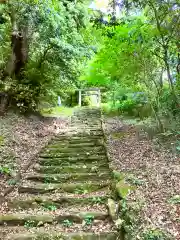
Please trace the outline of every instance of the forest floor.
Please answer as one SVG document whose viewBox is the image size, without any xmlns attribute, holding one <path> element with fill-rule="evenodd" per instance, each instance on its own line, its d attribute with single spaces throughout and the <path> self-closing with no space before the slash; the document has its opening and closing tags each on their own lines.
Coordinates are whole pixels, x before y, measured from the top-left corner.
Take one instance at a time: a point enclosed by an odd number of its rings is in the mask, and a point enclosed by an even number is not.
<svg viewBox="0 0 180 240">
<path fill-rule="evenodd" d="M 167 149 L 165 149 L 161 146 L 155 145 L 153 141 L 148 138 L 146 133 L 144 132 L 139 133 L 139 129 L 134 125 L 128 124 L 117 117 L 108 117 L 104 118 L 106 131 L 108 138 L 108 149 L 110 157 L 112 160 L 112 168 L 123 173 L 127 181 L 136 186 L 136 190 L 131 192 L 127 200 L 140 210 L 139 220 L 137 215 L 135 215 L 135 222 L 139 221 L 140 224 L 135 234 L 138 240 L 138 233 L 147 229 L 147 239 L 166 239 L 164 238 L 152 238 L 150 229 L 154 229 L 155 234 L 159 235 L 157 228 L 172 235 L 176 240 L 180 240 L 180 163 L 178 154 L 173 154 Z"/>
<path fill-rule="evenodd" d="M 177 240 L 180 240 L 180 171 L 179 156 L 166 149 L 159 145 L 155 145 L 154 141 L 150 140 L 145 132 L 141 131 L 134 125 L 126 122 L 117 117 L 104 117 L 105 126 L 105 130 L 108 138 L 107 147 L 112 163 L 112 168 L 122 173 L 127 181 L 136 187 L 129 195 L 127 201 L 138 209 L 139 215 L 135 215 L 135 224 L 138 223 L 138 227 L 134 226 L 132 230 L 136 236 L 134 239 L 141 239 L 139 235 L 140 232 L 153 229 L 155 230 L 159 229 L 170 234 Z M 0 174 L 0 196 L 2 197 L 7 190 L 16 184 L 17 178 L 21 173 L 25 171 L 29 164 L 37 158 L 39 153 L 48 143 L 51 138 L 59 132 L 64 132 L 68 131 L 69 121 L 68 117 L 58 118 L 41 118 L 33 116 L 27 118 L 13 113 L 10 113 L 5 116 L 0 118 L 0 172 L 4 174 Z M 150 237 L 146 239 L 154 239 Z M 164 240 L 166 238 L 159 238 Z"/>
<path fill-rule="evenodd" d="M 35 116 L 24 117 L 24 116 L 9 112 L 8 114 L 0 118 L 0 184 L 0 197 L 7 193 L 17 182 L 20 176 L 37 157 L 42 148 L 46 146 L 51 138 L 57 133 L 66 131 L 69 121 L 67 116 L 58 118 L 39 117 Z"/>
</svg>

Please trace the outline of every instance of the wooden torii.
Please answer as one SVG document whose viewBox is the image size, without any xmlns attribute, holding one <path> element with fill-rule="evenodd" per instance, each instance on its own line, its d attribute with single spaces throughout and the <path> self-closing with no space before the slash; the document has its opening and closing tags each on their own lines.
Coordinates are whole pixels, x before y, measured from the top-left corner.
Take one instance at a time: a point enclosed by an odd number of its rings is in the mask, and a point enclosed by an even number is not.
<svg viewBox="0 0 180 240">
<path fill-rule="evenodd" d="M 101 102 L 101 92 L 100 88 L 86 88 L 84 89 L 78 89 L 79 95 L 79 106 L 83 105 L 82 104 L 82 96 L 97 96 L 97 107 L 99 107 Z M 84 92 L 86 93 L 83 93 Z"/>
</svg>

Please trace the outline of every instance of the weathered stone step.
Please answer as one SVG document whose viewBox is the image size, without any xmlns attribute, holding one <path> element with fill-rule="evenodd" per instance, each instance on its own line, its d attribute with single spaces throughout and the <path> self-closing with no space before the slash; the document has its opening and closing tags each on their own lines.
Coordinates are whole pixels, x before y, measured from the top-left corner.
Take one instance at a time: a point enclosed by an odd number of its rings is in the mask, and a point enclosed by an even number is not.
<svg viewBox="0 0 180 240">
<path fill-rule="evenodd" d="M 107 179 L 105 180 L 110 179 L 111 175 L 110 176 L 110 172 L 103 172 L 99 173 L 76 173 L 58 174 L 44 174 L 32 173 L 27 175 L 26 178 L 28 180 L 37 181 L 35 182 L 53 183 L 65 183 L 71 181 L 79 181 L 81 182 L 93 180 L 93 181 L 97 181 Z"/>
<path fill-rule="evenodd" d="M 78 120 L 83 120 L 81 121 L 87 120 L 85 121 L 89 120 L 94 119 L 94 121 L 100 121 L 101 119 L 100 120 L 101 113 L 96 113 L 98 112 L 94 113 L 96 112 L 93 113 L 89 112 L 91 113 L 87 112 L 89 113 L 85 113 L 78 115 L 80 114 L 73 113 L 75 114 L 71 117 L 73 121 Z"/>
<path fill-rule="evenodd" d="M 80 163 L 68 165 L 62 166 L 53 165 L 51 166 L 42 166 L 38 164 L 35 165 L 34 168 L 35 171 L 41 173 L 57 173 L 61 174 L 66 173 L 97 173 L 107 171 L 109 170 L 109 167 L 107 162 L 103 163 L 99 163 L 98 165 L 97 161 L 95 164 L 83 164 L 85 163 L 80 164 Z"/>
<path fill-rule="evenodd" d="M 82 223 L 84 219 L 85 219 L 89 216 L 93 217 L 92 218 L 92 220 L 104 220 L 108 218 L 108 212 L 103 213 L 101 212 L 82 212 L 66 213 L 57 215 L 51 214 L 46 214 L 42 212 L 42 214 L 35 215 L 29 214 L 19 214 L 21 213 L 12 214 L 0 215 L 0 225 L 16 226 L 23 225 L 31 221 L 34 225 L 35 226 L 42 225 L 46 223 L 50 224 L 61 223 L 65 220 L 68 220 L 77 223 Z"/>
<path fill-rule="evenodd" d="M 80 137 L 65 138 L 67 139 L 63 138 L 62 139 L 58 137 L 57 138 L 51 141 L 50 145 L 57 144 L 62 144 L 66 145 L 64 144 L 71 145 L 77 145 L 82 144 L 83 147 L 83 144 L 94 144 L 99 145 L 97 144 L 101 145 L 104 144 L 104 139 L 100 137 L 101 138 L 97 137 L 99 138 L 93 138 L 92 140 L 91 136 L 89 139 L 89 137 L 85 138 L 82 137 L 78 138 Z"/>
<path fill-rule="evenodd" d="M 39 232 L 40 231 L 33 232 L 35 233 L 29 232 L 23 233 L 10 235 L 7 239 L 3 239 L 6 240 L 10 240 L 8 239 L 15 240 L 57 240 L 115 240 L 120 239 L 118 236 L 117 232 L 107 232 L 95 233 L 89 232 L 71 233 L 67 233 L 53 232 L 47 233 L 47 231 L 46 230 Z"/>
<path fill-rule="evenodd" d="M 72 143 L 85 142 L 94 142 L 100 140 L 98 139 L 102 140 L 103 138 L 104 137 L 94 136 L 88 136 L 90 135 L 82 136 L 75 136 L 61 135 L 57 135 L 53 137 L 52 140 L 53 141 L 68 141 Z"/>
<path fill-rule="evenodd" d="M 105 149 L 104 151 L 100 150 L 99 151 L 91 150 L 93 151 L 85 152 L 80 152 L 82 151 L 77 152 L 73 152 L 61 153 L 57 152 L 53 153 L 49 152 L 45 152 L 40 154 L 40 158 L 70 158 L 68 159 L 76 158 L 77 161 L 79 157 L 80 158 L 88 159 L 88 155 L 89 156 L 96 158 L 96 159 L 100 157 L 98 156 L 106 156 Z"/>
<path fill-rule="evenodd" d="M 77 165 L 80 165 L 90 163 L 95 166 L 99 166 L 97 165 L 105 163 L 106 165 L 108 162 L 108 160 L 106 156 L 105 155 L 91 156 L 85 156 L 67 157 L 59 157 L 53 158 L 49 156 L 45 155 L 47 156 L 43 158 L 41 157 L 38 162 L 39 162 L 40 165 L 45 166 L 50 166 L 55 165 L 60 167 L 65 166 L 70 166 L 68 165 L 77 163 Z"/>
<path fill-rule="evenodd" d="M 21 194 L 20 197 L 14 199 L 7 202 L 7 205 L 10 209 L 15 208 L 20 209 L 18 208 L 25 209 L 29 209 L 29 208 L 33 209 L 42 206 L 54 206 L 58 208 L 64 207 L 68 207 L 76 205 L 83 206 L 88 206 L 86 205 L 92 206 L 93 204 L 104 205 L 107 201 L 107 200 L 110 196 L 110 192 L 105 193 L 102 193 L 98 195 L 96 194 L 91 196 L 87 195 L 79 195 L 79 197 L 76 196 L 78 195 L 71 196 L 73 195 L 69 195 L 57 197 L 56 195 L 50 195 L 52 196 L 46 195 L 33 196 L 31 195 L 29 196 Z"/>
<path fill-rule="evenodd" d="M 86 148 L 103 146 L 104 145 L 103 143 L 99 141 L 99 143 L 95 142 L 86 142 L 82 141 L 80 142 L 75 143 L 67 142 L 55 142 L 50 144 L 46 147 L 47 149 L 52 148 L 77 148 L 77 149 L 82 148 Z"/>
<path fill-rule="evenodd" d="M 88 126 L 84 125 L 79 125 L 77 129 L 77 126 L 73 126 L 73 125 L 67 130 L 71 131 L 84 132 L 102 132 L 102 128 L 100 127 L 90 127 L 87 125 Z"/>
<path fill-rule="evenodd" d="M 64 192 L 71 193 L 78 193 L 82 194 L 83 192 L 87 193 L 96 191 L 110 186 L 111 182 L 112 181 L 107 180 L 105 181 L 101 181 L 95 182 L 97 181 L 91 181 L 83 183 L 75 182 L 67 184 L 49 184 L 43 183 L 45 184 L 39 184 L 35 182 L 30 181 L 23 185 L 18 188 L 19 193 L 20 193 L 39 194 L 51 192 L 57 192 L 66 193 Z"/>
<path fill-rule="evenodd" d="M 76 112 L 73 117 L 74 120 L 78 119 L 83 120 L 90 120 L 92 119 L 96 120 L 100 118 L 101 117 L 101 113 L 99 112 L 83 112 L 85 113 L 82 113 L 78 114 L 80 113 L 76 114 Z"/>
<path fill-rule="evenodd" d="M 86 132 L 75 133 L 71 135 L 74 136 L 84 137 L 89 136 L 93 136 L 96 137 L 94 136 L 98 137 L 101 136 L 102 138 L 103 134 L 103 131 L 101 130 L 96 130 L 98 131 L 94 130 L 90 130 Z"/>
<path fill-rule="evenodd" d="M 58 158 L 65 159 L 65 158 L 70 160 L 75 159 L 78 161 L 78 159 L 82 159 L 86 160 L 91 158 L 87 157 L 90 156 L 94 159 L 98 159 L 100 157 L 104 157 L 105 159 L 106 155 L 105 152 L 100 151 L 98 152 L 91 152 L 83 153 L 85 152 L 73 153 L 74 152 L 70 153 L 44 153 L 40 154 L 39 158 L 51 158 L 49 159 Z M 68 161 L 71 162 L 73 161 Z"/>
<path fill-rule="evenodd" d="M 89 122 L 85 120 L 86 121 L 80 121 L 76 122 L 78 121 L 71 122 L 71 125 L 68 127 L 72 128 L 73 127 L 77 129 L 78 127 L 80 131 L 80 127 L 82 127 L 80 126 L 87 127 L 87 129 L 91 129 L 98 130 L 100 129 L 101 131 L 101 122 L 96 122 L 92 121 L 94 122 Z"/>
<path fill-rule="evenodd" d="M 83 132 L 78 133 L 74 132 L 76 133 L 72 133 L 68 135 L 69 134 L 54 137 L 53 139 L 58 139 L 56 138 L 64 139 L 62 138 L 66 139 L 70 137 L 75 138 L 80 138 L 84 137 L 88 138 L 88 137 L 92 139 L 97 139 L 95 138 L 103 137 L 103 132 L 102 130 L 100 131 L 95 132 L 97 131 L 92 131 L 85 133 L 87 132 L 83 133 Z"/>
<path fill-rule="evenodd" d="M 101 127 L 101 122 L 97 122 L 91 123 L 85 121 L 83 122 L 76 123 L 78 122 L 72 122 L 70 127 L 74 128 L 78 128 L 77 127 L 80 129 L 80 127 L 84 127 L 82 128 L 87 127 L 89 129 L 98 129 L 103 130 L 101 129 L 102 125 Z"/>
<path fill-rule="evenodd" d="M 73 153 L 77 154 L 81 153 L 85 153 L 87 156 L 87 154 L 103 152 L 104 154 L 105 150 L 104 146 L 99 146 L 91 147 L 93 146 L 88 147 L 84 147 L 80 146 L 75 148 L 67 147 L 55 147 L 55 149 L 52 145 L 52 147 L 49 147 L 44 150 L 44 153 L 68 153 L 68 155 L 72 155 Z"/>
</svg>

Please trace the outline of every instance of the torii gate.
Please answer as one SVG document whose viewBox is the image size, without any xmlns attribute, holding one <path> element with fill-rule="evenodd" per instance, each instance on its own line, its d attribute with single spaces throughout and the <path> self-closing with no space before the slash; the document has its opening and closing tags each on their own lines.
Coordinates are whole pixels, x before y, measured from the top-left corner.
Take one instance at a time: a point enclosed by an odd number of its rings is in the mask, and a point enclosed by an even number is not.
<svg viewBox="0 0 180 240">
<path fill-rule="evenodd" d="M 96 96 L 97 98 L 97 107 L 100 107 L 101 99 L 101 92 L 100 88 L 89 88 L 85 89 L 78 89 L 79 95 L 79 106 L 83 105 L 82 104 L 82 96 Z M 86 93 L 83 93 L 84 92 Z"/>
</svg>

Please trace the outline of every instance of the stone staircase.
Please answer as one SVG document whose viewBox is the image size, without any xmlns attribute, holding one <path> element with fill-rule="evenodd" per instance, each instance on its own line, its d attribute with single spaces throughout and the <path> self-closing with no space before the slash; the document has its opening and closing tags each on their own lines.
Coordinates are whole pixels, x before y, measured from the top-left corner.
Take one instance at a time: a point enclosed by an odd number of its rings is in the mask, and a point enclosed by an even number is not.
<svg viewBox="0 0 180 240">
<path fill-rule="evenodd" d="M 15 240 L 55 240 L 59 239 L 70 240 L 112 240 L 119 239 L 112 220 L 108 212 L 107 202 L 111 195 L 111 184 L 112 180 L 105 148 L 103 132 L 101 122 L 101 113 L 99 109 L 95 109 L 82 108 L 81 110 L 77 110 L 72 117 L 71 121 L 71 125 L 68 133 L 54 137 L 47 147 L 41 153 L 38 160 L 31 169 L 18 187 L 18 194 L 14 196 L 9 197 L 6 204 L 6 213 L 0 215 L 0 239 L 4 240 L 8 239 Z"/>
</svg>

